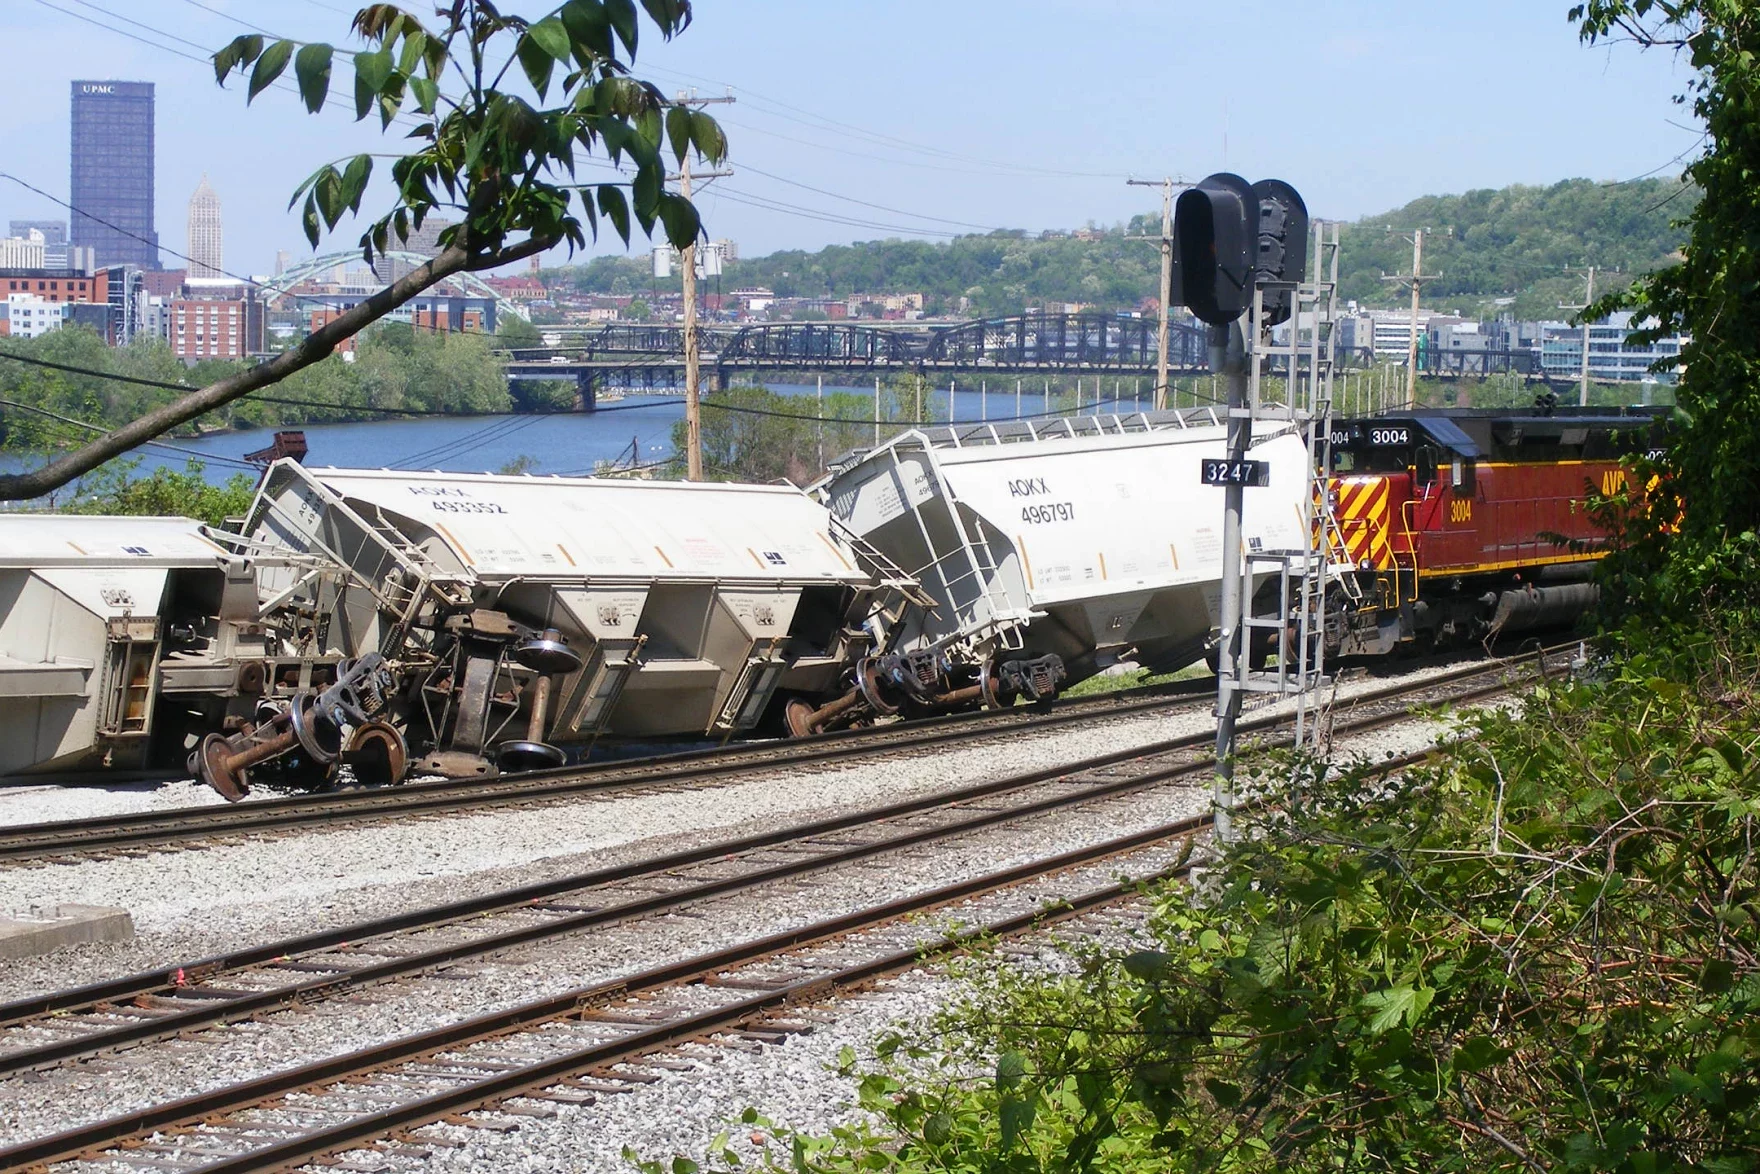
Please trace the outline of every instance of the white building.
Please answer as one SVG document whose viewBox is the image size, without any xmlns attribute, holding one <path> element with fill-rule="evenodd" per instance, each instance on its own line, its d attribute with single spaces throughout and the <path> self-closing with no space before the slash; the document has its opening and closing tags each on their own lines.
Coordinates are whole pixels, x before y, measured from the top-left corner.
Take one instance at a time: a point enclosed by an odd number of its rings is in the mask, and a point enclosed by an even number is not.
<svg viewBox="0 0 1760 1174">
<path fill-rule="evenodd" d="M 197 279 L 223 278 L 223 237 L 220 201 L 204 174 L 188 205 L 188 254 L 191 263 L 189 277 Z"/>
<path fill-rule="evenodd" d="M 8 295 L 6 306 L 7 334 L 12 337 L 35 338 L 58 328 L 63 324 L 67 311 L 72 303 L 51 302 L 31 294 L 12 293 Z"/>
<path fill-rule="evenodd" d="M 1589 326 L 1589 364 L 1591 380 L 1605 382 L 1676 381 L 1680 368 L 1678 360 L 1685 339 L 1679 334 L 1660 339 L 1646 346 L 1634 346 L 1628 340 L 1629 335 L 1646 324 L 1633 321 L 1631 313 L 1618 313 Z M 1584 327 L 1558 323 L 1545 325 L 1541 349 L 1542 368 L 1549 375 L 1570 379 L 1581 375 Z M 1662 363 L 1661 369 L 1652 372 L 1652 365 Z"/>
<path fill-rule="evenodd" d="M 46 245 L 43 233 L 35 229 L 29 229 L 23 237 L 0 238 L 0 269 L 46 269 Z"/>
</svg>

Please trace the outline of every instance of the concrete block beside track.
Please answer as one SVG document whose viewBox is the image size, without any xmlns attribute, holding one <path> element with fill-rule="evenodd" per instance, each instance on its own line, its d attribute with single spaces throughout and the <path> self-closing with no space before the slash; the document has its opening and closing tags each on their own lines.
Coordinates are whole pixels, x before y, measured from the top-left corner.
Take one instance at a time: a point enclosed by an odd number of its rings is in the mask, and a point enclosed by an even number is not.
<svg viewBox="0 0 1760 1174">
<path fill-rule="evenodd" d="M 77 904 L 62 904 L 32 909 L 28 914 L 0 917 L 0 961 L 39 955 L 64 946 L 100 942 L 126 942 L 135 937 L 131 914 L 123 908 Z"/>
</svg>

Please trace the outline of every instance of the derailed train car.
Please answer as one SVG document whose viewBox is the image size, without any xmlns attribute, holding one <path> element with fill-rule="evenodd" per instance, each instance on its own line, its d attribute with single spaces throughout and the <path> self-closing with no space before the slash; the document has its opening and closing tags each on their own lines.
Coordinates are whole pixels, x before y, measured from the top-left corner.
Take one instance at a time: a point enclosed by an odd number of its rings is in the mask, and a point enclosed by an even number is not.
<svg viewBox="0 0 1760 1174">
<path fill-rule="evenodd" d="M 310 558 L 307 568 L 284 561 L 261 574 L 263 595 L 279 614 L 301 616 L 315 645 L 354 659 L 373 654 L 394 667 L 396 723 L 419 754 L 418 769 L 453 776 L 563 764 L 568 748 L 604 737 L 726 736 L 752 730 L 781 689 L 811 693 L 829 688 L 870 637 L 860 624 L 881 589 L 832 533 L 826 513 L 805 495 L 789 487 L 320 469 L 283 461 L 270 468 L 238 543 L 242 549 Z"/>
<path fill-rule="evenodd" d="M 788 716 L 792 730 L 803 735 L 883 714 L 1048 697 L 1065 681 L 1083 679 L 1126 655 L 1157 670 L 1181 667 L 1200 656 L 1218 618 L 1222 564 L 1221 491 L 1200 481 L 1201 461 L 1225 456 L 1226 429 L 1215 412 L 1199 411 L 913 430 L 843 462 L 818 488 L 836 520 L 919 582 L 936 606 L 908 610 L 888 630 L 884 653 L 857 664 L 852 689 L 822 706 L 795 701 Z M 1250 453 L 1269 468 L 1269 484 L 1247 495 L 1242 539 L 1249 550 L 1300 550 L 1310 525 L 1307 445 L 1293 426 L 1260 426 Z"/>
<path fill-rule="evenodd" d="M 164 518 L 26 515 L 0 518 L 0 776 L 30 770 L 130 769 L 151 764 L 167 737 L 176 741 L 180 732 L 165 729 L 186 699 L 236 690 L 235 664 L 244 657 L 260 665 L 267 648 L 253 628 L 258 601 L 254 571 L 186 518 Z M 213 638 L 218 616 L 230 619 L 224 656 L 204 656 L 196 646 Z"/>
</svg>

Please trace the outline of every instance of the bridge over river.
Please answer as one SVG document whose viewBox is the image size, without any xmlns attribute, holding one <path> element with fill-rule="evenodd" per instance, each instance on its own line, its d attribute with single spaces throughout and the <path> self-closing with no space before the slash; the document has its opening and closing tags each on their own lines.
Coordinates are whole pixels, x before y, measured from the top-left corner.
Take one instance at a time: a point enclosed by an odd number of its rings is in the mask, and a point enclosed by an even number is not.
<svg viewBox="0 0 1760 1174">
<path fill-rule="evenodd" d="M 1038 313 L 947 324 L 866 324 L 846 322 L 793 322 L 735 326 L 708 325 L 698 329 L 701 367 L 711 389 L 724 389 L 746 372 L 777 371 L 875 375 L 898 371 L 996 377 L 1044 374 L 1153 377 L 1157 363 L 1156 321 L 1101 313 Z M 675 325 L 614 324 L 584 330 L 566 327 L 547 328 L 560 336 L 557 347 L 510 350 L 505 365 L 510 381 L 574 380 L 583 407 L 589 409 L 602 388 L 670 388 L 683 384 L 684 331 Z M 1204 327 L 1193 323 L 1173 323 L 1169 332 L 1169 377 L 1174 379 L 1210 374 Z M 1442 354 L 1430 374 L 1444 378 L 1475 377 L 1513 370 L 1530 375 L 1526 353 L 1480 352 L 1470 355 Z M 1339 355 L 1341 365 L 1370 366 L 1372 355 Z"/>
</svg>

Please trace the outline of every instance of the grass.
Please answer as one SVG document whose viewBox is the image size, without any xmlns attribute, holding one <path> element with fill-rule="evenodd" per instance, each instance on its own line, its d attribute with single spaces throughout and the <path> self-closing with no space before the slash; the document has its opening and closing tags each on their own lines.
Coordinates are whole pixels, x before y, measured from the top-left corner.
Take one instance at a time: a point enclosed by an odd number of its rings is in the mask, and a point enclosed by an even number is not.
<svg viewBox="0 0 1760 1174">
<path fill-rule="evenodd" d="M 1143 669 L 1124 674 L 1098 674 L 1059 692 L 1059 696 L 1065 698 L 1076 698 L 1099 695 L 1128 689 L 1207 677 L 1211 675 L 1208 669 L 1200 662 L 1170 673 L 1152 674 Z"/>
</svg>

